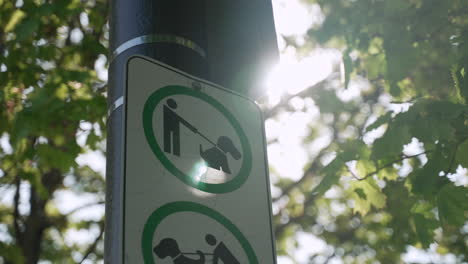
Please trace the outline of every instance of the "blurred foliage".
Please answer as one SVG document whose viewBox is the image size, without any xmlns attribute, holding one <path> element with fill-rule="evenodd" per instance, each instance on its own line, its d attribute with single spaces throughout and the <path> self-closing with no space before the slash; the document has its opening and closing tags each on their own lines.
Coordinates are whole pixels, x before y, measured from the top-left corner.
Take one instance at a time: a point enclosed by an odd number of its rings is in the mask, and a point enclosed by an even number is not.
<svg viewBox="0 0 468 264">
<path fill-rule="evenodd" d="M 468 139 L 468 2 L 463 0 L 304 0 L 304 4 L 318 6 L 324 14 L 324 21 L 308 30 L 305 47 L 336 49 L 342 53 L 341 71 L 296 95 L 286 96 L 278 105 L 266 110 L 271 122 L 280 122 L 281 114 L 298 112 L 290 104 L 291 99 L 314 100 L 310 107 L 320 111 L 319 117 L 311 121 L 314 128 L 303 142 L 310 155 L 308 164 L 299 180 L 291 183 L 283 179 L 292 175 L 280 175 L 277 170 L 271 170 L 275 189 L 273 203 L 279 255 L 289 256 L 293 261 L 297 243 L 295 234 L 302 232 L 311 234 L 325 242 L 329 247 L 321 252 L 311 248 L 310 263 L 325 263 L 340 260 L 344 263 L 404 263 L 402 256 L 410 246 L 451 256 L 453 263 L 468 263 L 468 189 L 465 181 L 456 180 L 456 172 L 467 177 Z M 342 95 L 348 89 L 359 90 L 359 96 L 350 99 Z M 288 36 L 287 44 L 297 48 L 293 37 Z M 327 142 L 323 148 L 314 148 L 318 142 Z M 331 138 L 323 137 L 331 131 Z M 311 111 L 306 107 L 303 112 Z"/>
<path fill-rule="evenodd" d="M 78 218 L 73 215 L 89 207 L 78 208 L 64 212 L 58 209 L 59 195 L 80 195 L 86 192 L 93 195 L 89 206 L 104 206 L 104 176 L 85 165 L 79 165 L 76 160 L 79 155 L 90 150 L 104 153 L 106 100 L 102 86 L 103 82 L 96 77 L 95 64 L 99 57 L 104 57 L 107 52 L 107 28 L 106 23 L 107 1 L 99 0 L 82 1 L 78 0 L 59 0 L 55 1 L 25 0 L 21 1 L 0 1 L 0 112 L 0 263 L 37 263 L 41 260 L 51 263 L 79 263 L 85 259 L 95 261 L 102 258 L 103 250 L 102 239 L 103 219 Z M 90 240 L 97 240 L 88 244 L 71 242 L 66 239 L 76 232 L 89 232 Z"/>
<path fill-rule="evenodd" d="M 276 169 L 277 164 L 272 164 L 274 221 L 279 255 L 290 256 L 293 261 L 299 233 L 312 234 L 329 246 L 309 257 L 309 263 L 324 263 L 340 260 L 345 263 L 403 263 L 402 256 L 410 246 L 423 249 L 435 249 L 438 254 L 454 256 L 456 263 L 468 262 L 468 189 L 452 178 L 459 168 L 468 168 L 468 2 L 463 0 L 303 0 L 306 4 L 319 6 L 324 15 L 324 21 L 309 30 L 305 43 L 299 44 L 290 36 L 285 42 L 302 54 L 313 48 L 336 49 L 342 53 L 342 71 L 295 95 L 285 96 L 277 105 L 265 107 L 267 122 L 275 122 L 292 114 L 316 110 L 319 114 L 312 118 L 302 145 L 310 157 L 298 181 Z M 77 164 L 77 156 L 91 150 L 104 153 L 106 104 L 104 82 L 97 77 L 95 66 L 99 60 L 105 60 L 108 46 L 107 1 L 102 0 L 0 1 L 0 113 L 0 263 L 80 263 L 86 260 L 94 263 L 103 259 L 103 218 L 73 217 L 93 206 L 101 206 L 104 200 L 104 178 L 89 166 Z M 60 196 L 65 193 L 92 197 L 92 202 L 65 212 L 59 210 Z M 90 241 L 77 243 L 69 239 L 76 231 L 89 233 Z M 359 97 L 345 98 L 342 91 L 359 90 Z M 269 139 L 271 146 L 282 143 L 280 138 Z M 303 108 L 294 107 L 292 101 L 305 103 Z M 408 151 L 408 144 L 417 146 L 417 152 Z"/>
</svg>

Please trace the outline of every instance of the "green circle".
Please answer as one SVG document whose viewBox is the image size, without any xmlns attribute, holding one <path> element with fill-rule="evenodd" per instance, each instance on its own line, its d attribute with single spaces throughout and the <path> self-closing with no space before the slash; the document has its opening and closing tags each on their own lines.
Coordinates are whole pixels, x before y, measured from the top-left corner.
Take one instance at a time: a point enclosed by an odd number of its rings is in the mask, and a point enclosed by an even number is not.
<svg viewBox="0 0 468 264">
<path fill-rule="evenodd" d="M 157 209 L 150 215 L 145 224 L 142 236 L 142 251 L 144 262 L 146 264 L 151 264 L 155 263 L 154 261 L 152 249 L 153 236 L 157 228 L 164 218 L 172 214 L 180 212 L 195 212 L 209 217 L 215 220 L 229 230 L 237 240 L 246 254 L 250 264 L 258 264 L 258 260 L 253 249 L 248 241 L 238 228 L 228 219 L 218 212 L 206 206 L 196 203 L 184 201 L 179 201 L 166 204 Z"/>
<path fill-rule="evenodd" d="M 166 169 L 186 184 L 205 192 L 214 193 L 224 193 L 233 191 L 239 188 L 247 179 L 252 166 L 252 156 L 250 146 L 247 138 L 239 123 L 235 118 L 223 105 L 213 98 L 205 94 L 183 86 L 165 86 L 151 94 L 148 98 L 144 106 L 143 115 L 143 122 L 144 132 L 148 143 L 152 151 L 161 162 Z M 225 117 L 232 126 L 239 138 L 243 152 L 242 164 L 238 174 L 234 176 L 231 180 L 220 184 L 213 184 L 195 180 L 191 177 L 177 168 L 166 156 L 159 145 L 155 137 L 152 122 L 153 115 L 157 105 L 165 98 L 174 95 L 186 95 L 198 98 L 214 107 Z"/>
</svg>

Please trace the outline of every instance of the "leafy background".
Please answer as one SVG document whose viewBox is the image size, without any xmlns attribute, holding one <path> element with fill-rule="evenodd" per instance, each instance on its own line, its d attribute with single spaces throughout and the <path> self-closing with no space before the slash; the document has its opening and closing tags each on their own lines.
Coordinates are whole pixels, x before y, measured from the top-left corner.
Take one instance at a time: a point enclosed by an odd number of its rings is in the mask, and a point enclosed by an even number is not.
<svg viewBox="0 0 468 264">
<path fill-rule="evenodd" d="M 461 0 L 303 0 L 300 7 L 312 12 L 317 21 L 308 25 L 305 34 L 280 35 L 281 52 L 301 58 L 319 52 L 336 54 L 326 77 L 300 89 L 293 89 L 274 100 L 270 97 L 259 100 L 265 112 L 270 161 L 278 158 L 303 160 L 303 166 L 292 168 L 278 162 L 271 162 L 274 221 L 280 263 L 468 263 L 468 180 L 468 107 L 468 2 Z M 105 154 L 106 77 L 99 74 L 105 69 L 108 51 L 107 0 L 10 1 L 0 0 L 0 102 L 0 263 L 90 263 L 103 262 L 103 208 L 105 181 L 103 172 L 84 160 L 99 162 L 100 153 Z M 411 251 L 426 252 L 426 258 L 408 260 L 404 255 Z M 294 143 L 284 134 L 292 134 L 300 148 L 288 153 L 285 149 Z M 287 5 L 284 1 L 277 0 L 274 5 Z M 310 79 L 317 69 L 309 68 Z M 290 124 L 297 121 L 293 132 Z"/>
</svg>

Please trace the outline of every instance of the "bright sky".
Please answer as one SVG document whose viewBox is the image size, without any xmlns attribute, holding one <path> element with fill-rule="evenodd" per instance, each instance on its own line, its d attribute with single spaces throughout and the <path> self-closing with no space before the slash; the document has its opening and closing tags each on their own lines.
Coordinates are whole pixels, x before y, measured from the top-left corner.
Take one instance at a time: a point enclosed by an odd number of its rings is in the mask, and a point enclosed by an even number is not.
<svg viewBox="0 0 468 264">
<path fill-rule="evenodd" d="M 308 29 L 315 24 L 320 23 L 323 19 L 320 9 L 316 5 L 310 6 L 304 5 L 297 0 L 273 0 L 273 6 L 275 22 L 278 38 L 278 45 L 281 52 L 280 63 L 273 68 L 267 80 L 268 93 L 271 105 L 278 101 L 280 96 L 287 92 L 292 94 L 296 93 L 317 82 L 325 78 L 331 73 L 334 60 L 339 59 L 339 52 L 331 50 L 322 50 L 316 51 L 299 59 L 294 48 L 285 48 L 285 43 L 282 36 L 295 37 L 299 43 L 304 41 L 304 37 Z"/>
</svg>

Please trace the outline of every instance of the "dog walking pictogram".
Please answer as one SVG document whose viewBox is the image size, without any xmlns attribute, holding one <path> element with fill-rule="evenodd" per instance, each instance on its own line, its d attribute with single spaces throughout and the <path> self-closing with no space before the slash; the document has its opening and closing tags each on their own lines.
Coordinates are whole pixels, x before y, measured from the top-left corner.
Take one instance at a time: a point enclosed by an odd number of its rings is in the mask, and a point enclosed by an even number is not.
<svg viewBox="0 0 468 264">
<path fill-rule="evenodd" d="M 164 152 L 172 154 L 176 156 L 180 156 L 181 147 L 180 144 L 180 125 L 182 124 L 194 133 L 199 135 L 214 147 L 204 150 L 200 143 L 199 150 L 200 155 L 208 167 L 231 174 L 231 171 L 228 163 L 227 154 L 230 154 L 235 160 L 239 160 L 242 156 L 238 149 L 235 146 L 230 138 L 226 136 L 220 136 L 217 141 L 217 143 L 215 143 L 203 134 L 194 126 L 180 116 L 175 111 L 177 108 L 177 102 L 173 99 L 168 99 L 163 107 L 163 120 Z"/>
<path fill-rule="evenodd" d="M 228 152 L 235 160 L 239 160 L 241 158 L 241 154 L 233 144 L 231 139 L 225 136 L 222 136 L 218 138 L 217 144 L 213 147 L 204 151 L 201 144 L 199 148 L 200 155 L 207 164 L 207 166 L 217 170 L 220 170 L 225 172 L 231 174 L 228 162 L 227 156 Z"/>
<path fill-rule="evenodd" d="M 218 243 L 215 237 L 209 233 L 205 237 L 206 242 L 211 246 L 215 246 L 213 253 L 208 253 L 197 250 L 194 253 L 190 252 L 181 252 L 181 251 L 176 240 L 172 238 L 165 238 L 160 241 L 158 245 L 153 248 L 153 252 L 161 259 L 164 259 L 168 257 L 172 259 L 173 264 L 241 264 L 237 259 L 222 241 Z M 198 255 L 198 258 L 187 257 L 191 255 Z M 209 255 L 209 258 L 205 257 Z"/>
</svg>

